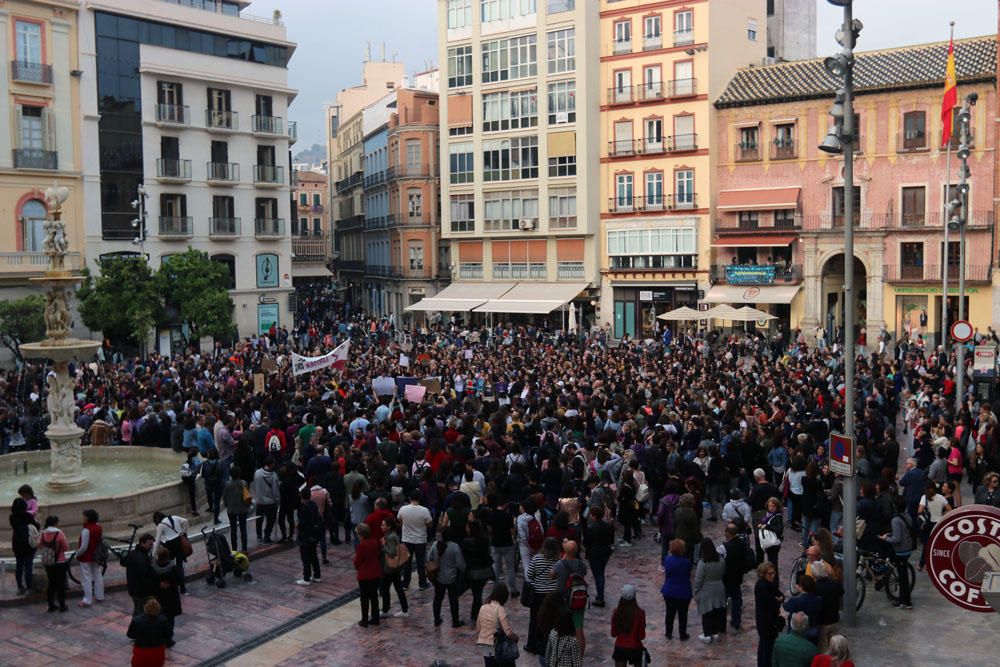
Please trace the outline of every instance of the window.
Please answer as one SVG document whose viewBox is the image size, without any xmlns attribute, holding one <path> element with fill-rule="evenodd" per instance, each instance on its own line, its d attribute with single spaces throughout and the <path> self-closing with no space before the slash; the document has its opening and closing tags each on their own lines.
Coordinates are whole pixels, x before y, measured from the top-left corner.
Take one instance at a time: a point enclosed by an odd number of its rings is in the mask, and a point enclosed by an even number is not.
<svg viewBox="0 0 1000 667">
<path fill-rule="evenodd" d="M 291 233 L 296 236 L 299 235 L 308 236 L 308 219 L 304 217 L 296 219 L 292 218 L 292 228 Z"/>
<path fill-rule="evenodd" d="M 547 33 L 547 51 L 548 73 L 553 74 L 572 71 L 575 69 L 575 28 L 563 29 Z"/>
<path fill-rule="evenodd" d="M 687 11 L 679 11 L 674 14 L 674 45 L 679 46 L 693 43 L 694 39 L 693 32 L 693 12 L 689 10 Z"/>
<path fill-rule="evenodd" d="M 22 229 L 23 248 L 24 252 L 43 252 L 46 233 L 44 226 L 49 217 L 46 206 L 42 201 L 35 199 L 30 199 L 21 208 L 20 218 Z"/>
<path fill-rule="evenodd" d="M 448 12 L 448 28 L 451 29 L 468 27 L 472 25 L 472 0 L 448 0 L 447 10 Z"/>
<path fill-rule="evenodd" d="M 747 24 L 747 36 L 749 41 L 757 41 L 757 21 L 754 19 L 748 19 Z"/>
<path fill-rule="evenodd" d="M 759 142 L 759 128 L 755 126 L 739 128 L 739 142 L 737 148 L 736 157 L 737 161 L 741 161 L 756 160 L 760 159 Z"/>
<path fill-rule="evenodd" d="M 474 231 L 474 194 L 459 194 L 450 196 L 450 219 L 452 232 L 469 232 Z"/>
<path fill-rule="evenodd" d="M 550 177 L 571 176 L 576 175 L 576 155 L 568 156 L 548 157 L 548 173 Z"/>
<path fill-rule="evenodd" d="M 674 203 L 676 208 L 695 208 L 694 178 L 694 170 L 679 170 L 675 172 L 675 184 Z"/>
<path fill-rule="evenodd" d="M 852 122 L 853 134 L 852 132 L 855 153 L 859 154 L 863 152 L 862 137 L 860 114 L 854 113 Z"/>
<path fill-rule="evenodd" d="M 786 159 L 796 157 L 795 136 L 795 123 L 786 123 L 775 125 L 773 129 L 774 133 L 772 159 Z"/>
<path fill-rule="evenodd" d="M 531 90 L 485 94 L 483 98 L 483 130 L 486 132 L 528 128 L 537 126 L 537 93 L 535 88 Z"/>
<path fill-rule="evenodd" d="M 259 219 L 272 220 L 276 219 L 278 207 L 276 198 L 255 198 L 255 217 Z"/>
<path fill-rule="evenodd" d="M 160 214 L 162 218 L 177 219 L 182 218 L 186 216 L 186 195 L 165 193 L 160 195 Z"/>
<path fill-rule="evenodd" d="M 924 255 L 924 242 L 902 242 L 900 245 L 900 279 L 908 279 L 923 280 Z"/>
<path fill-rule="evenodd" d="M 537 75 L 537 36 L 532 34 L 509 39 L 510 65 L 510 79 L 516 79 L 530 77 Z"/>
<path fill-rule="evenodd" d="M 522 222 L 536 222 L 538 217 L 538 194 L 536 190 L 526 191 L 484 192 L 484 227 L 486 231 L 510 231 L 519 229 Z"/>
<path fill-rule="evenodd" d="M 662 209 L 663 205 L 663 173 L 658 171 L 645 173 L 645 204 L 647 209 L 655 210 Z"/>
<path fill-rule="evenodd" d="M 661 78 L 661 68 L 658 64 L 651 66 L 647 66 L 643 68 L 643 75 L 642 98 L 645 101 L 660 99 L 663 97 L 663 88 Z"/>
<path fill-rule="evenodd" d="M 301 192 L 299 196 L 299 202 L 300 206 L 307 206 L 308 204 L 308 194 L 305 192 Z"/>
<path fill-rule="evenodd" d="M 650 154 L 660 153 L 664 151 L 663 139 L 663 121 L 659 118 L 647 118 L 644 122 L 643 153 Z"/>
<path fill-rule="evenodd" d="M 777 230 L 788 230 L 797 228 L 797 222 L 795 218 L 795 209 L 781 209 L 773 211 L 774 225 Z"/>
<path fill-rule="evenodd" d="M 232 110 L 231 101 L 231 92 L 225 89 L 207 88 L 207 102 L 210 113 L 210 121 L 215 126 L 219 126 L 225 122 Z M 229 127 L 228 123 L 221 126 Z M 218 122 L 212 122 L 218 118 Z"/>
<path fill-rule="evenodd" d="M 15 20 L 16 50 L 16 60 L 20 63 L 31 65 L 37 65 L 42 64 L 42 27 L 41 23 L 19 20 Z"/>
<path fill-rule="evenodd" d="M 312 203 L 313 207 L 320 207 L 322 199 L 321 194 L 315 192 L 312 196 Z"/>
<path fill-rule="evenodd" d="M 420 220 L 422 216 L 422 193 L 418 190 L 412 190 L 407 192 L 407 212 L 409 220 L 412 222 Z"/>
<path fill-rule="evenodd" d="M 643 38 L 644 36 L 643 47 L 644 50 L 650 50 L 657 49 L 662 47 L 662 40 L 661 15 L 646 16 L 643 21 Z"/>
<path fill-rule="evenodd" d="M 423 244 L 419 242 L 410 242 L 408 246 L 409 269 L 412 271 L 422 271 L 424 267 L 424 251 Z"/>
<path fill-rule="evenodd" d="M 695 117 L 692 115 L 679 115 L 673 117 L 674 132 L 672 150 L 678 151 L 695 150 L 697 147 L 696 137 L 694 127 Z"/>
<path fill-rule="evenodd" d="M 576 188 L 567 189 L 549 189 L 549 229 L 573 229 L 577 227 L 576 210 Z"/>
<path fill-rule="evenodd" d="M 925 187 L 921 186 L 914 187 L 903 187 L 901 192 L 902 198 L 902 219 L 901 221 L 903 226 L 923 226 L 925 222 Z"/>
<path fill-rule="evenodd" d="M 681 61 L 674 63 L 674 75 L 673 88 L 670 95 L 677 97 L 695 95 L 695 81 L 693 77 L 693 61 Z"/>
<path fill-rule="evenodd" d="M 632 101 L 631 71 L 627 69 L 623 70 L 619 70 L 614 72 L 613 102 L 620 104 L 633 102 Z"/>
<path fill-rule="evenodd" d="M 679 228 L 608 230 L 607 235 L 610 263 L 612 269 L 671 268 L 696 268 L 697 246 L 697 233 L 694 227 L 683 227 Z"/>
<path fill-rule="evenodd" d="M 548 84 L 548 121 L 550 125 L 576 122 L 575 80 L 566 80 Z"/>
<path fill-rule="evenodd" d="M 453 184 L 468 183 L 474 182 L 474 173 L 473 144 L 469 142 L 449 144 L 450 159 L 449 171 L 450 175 L 450 182 Z"/>
<path fill-rule="evenodd" d="M 961 256 L 961 241 L 949 241 L 947 249 L 947 260 L 948 274 L 949 278 L 958 278 L 958 268 L 960 264 Z M 944 253 L 944 243 L 942 242 L 939 246 L 942 256 Z"/>
<path fill-rule="evenodd" d="M 480 0 L 481 14 L 481 21 L 485 23 L 493 21 L 504 20 L 534 14 L 536 11 L 536 0 Z"/>
<path fill-rule="evenodd" d="M 571 11 L 575 8 L 575 0 L 547 0 L 547 13 L 552 14 Z"/>
<path fill-rule="evenodd" d="M 614 141 L 612 142 L 611 155 L 630 155 L 634 153 L 633 140 L 633 132 L 632 121 L 616 121 L 614 125 Z"/>
<path fill-rule="evenodd" d="M 629 173 L 625 174 L 620 174 L 616 175 L 615 190 L 615 197 L 613 207 L 615 211 L 632 210 L 634 204 L 633 197 L 633 175 Z"/>
<path fill-rule="evenodd" d="M 44 119 L 47 115 L 44 108 L 39 106 L 21 106 L 19 128 L 20 132 L 19 143 L 19 148 L 31 151 L 40 151 L 46 149 L 45 132 L 45 124 Z"/>
<path fill-rule="evenodd" d="M 902 146 L 904 150 L 917 150 L 927 148 L 926 133 L 926 112 L 922 111 L 912 111 L 904 114 L 903 119 L 903 128 Z"/>
<path fill-rule="evenodd" d="M 739 229 L 742 231 L 756 231 L 759 227 L 759 215 L 757 211 L 739 211 L 738 218 Z"/>
<path fill-rule="evenodd" d="M 483 141 L 483 153 L 484 157 L 483 174 L 484 181 L 538 178 L 538 140 L 536 136 L 531 137 L 518 137 L 510 139 Z"/>
<path fill-rule="evenodd" d="M 421 140 L 417 139 L 411 139 L 406 141 L 405 146 L 406 169 L 411 173 L 417 172 L 420 169 L 422 160 L 422 147 Z"/>
<path fill-rule="evenodd" d="M 631 21 L 627 20 L 623 21 L 618 21 L 614 23 L 614 37 L 613 54 L 631 53 L 632 49 L 631 36 Z"/>
<path fill-rule="evenodd" d="M 466 45 L 448 49 L 448 88 L 467 86 L 472 84 L 473 71 L 472 64 L 472 45 Z"/>
<path fill-rule="evenodd" d="M 844 186 L 837 186 L 832 188 L 832 225 L 835 227 L 843 227 L 844 223 L 845 207 Z M 857 225 L 860 220 L 861 192 L 860 185 L 853 188 L 854 194 L 854 208 L 852 217 L 854 225 Z"/>
</svg>

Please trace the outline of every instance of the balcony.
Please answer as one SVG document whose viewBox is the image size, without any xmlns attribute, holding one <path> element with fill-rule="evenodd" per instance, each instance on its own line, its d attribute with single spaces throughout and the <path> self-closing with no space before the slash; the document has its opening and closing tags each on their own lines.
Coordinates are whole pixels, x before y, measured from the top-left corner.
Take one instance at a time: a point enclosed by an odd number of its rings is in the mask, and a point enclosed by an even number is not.
<svg viewBox="0 0 1000 667">
<path fill-rule="evenodd" d="M 694 37 L 693 30 L 681 30 L 679 31 L 675 31 L 673 35 L 673 44 L 675 47 L 680 46 L 694 44 Z"/>
<path fill-rule="evenodd" d="M 888 264 L 883 267 L 883 279 L 887 282 L 922 282 L 925 278 L 925 264 Z"/>
<path fill-rule="evenodd" d="M 289 141 L 292 145 L 297 142 L 297 121 L 288 121 L 288 134 Z"/>
<path fill-rule="evenodd" d="M 323 235 L 321 236 L 305 236 L 292 238 L 292 258 L 293 262 L 310 262 L 325 261 L 330 251 L 330 240 L 328 236 Z"/>
<path fill-rule="evenodd" d="M 783 263 L 779 265 L 737 265 L 731 264 L 710 266 L 710 278 L 713 284 L 750 285 L 796 284 L 801 282 L 803 277 L 802 265 L 796 264 L 787 265 Z"/>
<path fill-rule="evenodd" d="M 770 146 L 770 160 L 780 160 L 795 159 L 797 156 L 797 148 L 795 142 L 791 140 L 774 140 Z"/>
<path fill-rule="evenodd" d="M 350 176 L 335 183 L 335 189 L 338 195 L 348 190 L 363 183 L 363 172 L 359 171 L 352 174 Z"/>
<path fill-rule="evenodd" d="M 740 142 L 734 146 L 735 162 L 744 162 L 757 161 L 761 160 L 761 153 L 759 144 L 751 142 Z"/>
<path fill-rule="evenodd" d="M 0 277 L 10 277 L 42 274 L 48 269 L 50 262 L 48 255 L 42 252 L 16 252 L 12 253 L 0 253 Z M 70 252 L 65 256 L 64 265 L 67 270 L 75 272 L 81 270 L 83 266 L 82 258 L 80 252 Z"/>
<path fill-rule="evenodd" d="M 386 181 L 386 171 L 378 171 L 364 176 L 364 183 L 363 187 L 366 189 L 380 185 Z"/>
<path fill-rule="evenodd" d="M 279 238 L 285 236 L 285 221 L 281 218 L 255 218 L 255 236 L 258 238 Z"/>
<path fill-rule="evenodd" d="M 645 35 L 643 42 L 643 51 L 657 50 L 663 47 L 663 39 L 661 34 L 651 35 Z"/>
<path fill-rule="evenodd" d="M 716 219 L 715 232 L 770 233 L 789 231 L 802 231 L 802 217 L 798 213 L 790 217 L 773 219 L 768 221 L 746 220 L 740 220 L 737 215 L 725 216 Z"/>
<path fill-rule="evenodd" d="M 459 279 L 464 280 L 482 280 L 484 275 L 483 270 L 483 265 L 481 262 L 475 263 L 466 262 L 459 264 Z"/>
<path fill-rule="evenodd" d="M 342 259 L 337 261 L 336 267 L 338 272 L 350 272 L 363 273 L 365 269 L 365 262 L 362 260 L 348 260 Z"/>
<path fill-rule="evenodd" d="M 613 55 L 632 54 L 632 43 L 631 39 L 616 39 L 613 43 Z"/>
<path fill-rule="evenodd" d="M 165 182 L 185 182 L 191 180 L 191 160 L 171 158 L 158 158 L 156 162 L 157 174 L 158 179 Z"/>
<path fill-rule="evenodd" d="M 283 119 L 280 117 L 257 115 L 252 115 L 252 130 L 254 134 L 275 135 L 279 136 L 284 134 L 284 126 Z"/>
<path fill-rule="evenodd" d="M 206 128 L 217 130 L 225 130 L 229 131 L 238 129 L 238 112 L 228 110 L 206 109 Z"/>
<path fill-rule="evenodd" d="M 182 217 L 160 216 L 159 220 L 158 235 L 163 238 L 168 239 L 179 239 L 190 238 L 193 234 L 193 218 L 188 216 Z"/>
<path fill-rule="evenodd" d="M 608 153 L 610 157 L 628 157 L 638 155 L 656 155 L 666 153 L 692 151 L 697 149 L 697 134 L 692 133 L 665 137 L 610 141 L 608 145 Z"/>
<path fill-rule="evenodd" d="M 220 183 L 225 184 L 239 182 L 239 166 L 237 163 L 217 162 L 208 162 L 206 165 L 206 179 L 210 182 Z"/>
<path fill-rule="evenodd" d="M 365 231 L 370 231 L 384 229 L 389 227 L 390 216 L 377 216 L 367 217 L 366 215 L 364 222 L 364 227 Z"/>
<path fill-rule="evenodd" d="M 275 186 L 284 184 L 284 167 L 273 165 L 254 165 L 254 183 L 260 185 L 271 185 Z"/>
<path fill-rule="evenodd" d="M 405 178 L 430 178 L 438 176 L 438 170 L 436 166 L 427 164 L 405 164 L 390 166 L 386 171 L 386 180 L 393 180 Z"/>
<path fill-rule="evenodd" d="M 281 27 L 285 24 L 279 17 L 273 16 L 264 17 L 252 15 L 239 11 L 239 6 L 235 3 L 223 3 L 218 0 L 158 0 L 160 1 L 200 10 L 224 15 L 239 19 Z M 239 4 L 248 5 L 248 1 Z"/>
<path fill-rule="evenodd" d="M 668 96 L 671 98 L 676 98 L 689 97 L 697 95 L 697 80 L 693 78 L 681 79 L 668 81 Z"/>
<path fill-rule="evenodd" d="M 542 263 L 514 262 L 516 263 L 497 263 L 493 265 L 493 280 L 545 280 L 547 277 L 546 264 Z"/>
<path fill-rule="evenodd" d="M 157 123 L 186 125 L 190 124 L 190 111 L 188 106 L 169 104 L 157 104 L 155 107 L 155 119 Z"/>
<path fill-rule="evenodd" d="M 615 214 L 644 212 L 688 210 L 697 209 L 697 196 L 695 192 L 685 195 L 663 195 L 653 196 L 613 197 L 609 199 L 608 211 Z"/>
<path fill-rule="evenodd" d="M 919 130 L 912 130 L 910 131 L 903 131 L 898 133 L 896 146 L 899 153 L 921 152 L 930 150 L 926 133 Z"/>
<path fill-rule="evenodd" d="M 396 267 L 381 265 L 366 265 L 364 271 L 365 275 L 374 277 L 398 279 L 402 277 L 402 273 L 400 269 Z"/>
<path fill-rule="evenodd" d="M 584 262 L 565 262 L 561 261 L 557 263 L 557 280 L 583 280 L 585 275 Z"/>
<path fill-rule="evenodd" d="M 209 237 L 216 239 L 231 239 L 240 236 L 241 230 L 241 219 L 237 217 L 211 217 L 209 220 Z"/>
<path fill-rule="evenodd" d="M 991 279 L 991 266 L 987 264 L 985 265 L 965 265 L 965 278 L 966 282 L 989 282 Z M 925 267 L 924 280 L 936 283 L 943 280 L 943 273 L 941 265 L 932 264 Z M 959 266 L 955 263 L 948 263 L 948 281 L 956 285 L 959 278 Z"/>
<path fill-rule="evenodd" d="M 359 230 L 363 229 L 364 225 L 364 215 L 352 215 L 350 216 L 344 217 L 337 221 L 336 226 L 336 231 L 338 234 L 344 232 Z"/>
<path fill-rule="evenodd" d="M 640 154 L 638 150 L 638 145 L 641 140 L 622 140 L 610 141 L 608 151 L 610 157 L 621 157 L 632 156 Z"/>
<path fill-rule="evenodd" d="M 12 79 L 16 82 L 23 82 L 50 85 L 53 81 L 53 72 L 52 65 L 16 60 L 11 60 L 11 71 Z"/>
<path fill-rule="evenodd" d="M 607 92 L 607 102 L 609 105 L 630 104 L 634 101 L 633 90 L 633 86 L 629 85 L 610 87 Z"/>
<path fill-rule="evenodd" d="M 904 214 L 894 213 L 887 214 L 875 213 L 870 210 L 862 209 L 855 214 L 855 229 L 864 232 L 884 231 L 888 230 L 903 231 L 930 230 L 935 234 L 941 233 L 943 213 L 939 211 L 927 213 Z M 843 214 L 820 213 L 803 217 L 803 229 L 810 231 L 843 231 L 844 219 Z M 967 217 L 966 232 L 976 232 L 991 231 L 994 227 L 994 216 L 992 210 L 971 211 Z"/>
<path fill-rule="evenodd" d="M 58 155 L 57 151 L 23 148 L 13 150 L 13 164 L 15 169 L 58 170 Z"/>
<path fill-rule="evenodd" d="M 641 101 L 646 102 L 660 100 L 664 98 L 664 87 L 662 82 L 658 81 L 651 82 L 647 82 L 638 86 L 639 90 L 638 92 Z"/>
</svg>

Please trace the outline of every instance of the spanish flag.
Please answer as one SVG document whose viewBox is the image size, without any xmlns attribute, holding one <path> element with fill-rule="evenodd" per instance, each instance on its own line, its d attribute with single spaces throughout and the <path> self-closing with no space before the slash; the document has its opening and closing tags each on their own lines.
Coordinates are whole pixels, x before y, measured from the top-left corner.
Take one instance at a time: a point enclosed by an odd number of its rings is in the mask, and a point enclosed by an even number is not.
<svg viewBox="0 0 1000 667">
<path fill-rule="evenodd" d="M 954 52 L 953 37 L 949 43 L 946 67 L 944 93 L 942 102 L 941 115 L 943 129 L 942 132 L 942 145 L 947 145 L 951 138 L 953 126 L 953 109 L 957 103 L 957 81 Z"/>
</svg>

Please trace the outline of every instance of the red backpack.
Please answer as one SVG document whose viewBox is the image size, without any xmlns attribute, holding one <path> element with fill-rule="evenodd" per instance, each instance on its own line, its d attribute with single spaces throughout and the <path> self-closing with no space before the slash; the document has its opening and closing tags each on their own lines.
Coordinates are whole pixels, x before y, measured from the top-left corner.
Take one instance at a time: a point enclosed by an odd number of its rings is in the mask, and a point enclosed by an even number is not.
<svg viewBox="0 0 1000 667">
<path fill-rule="evenodd" d="M 566 590 L 566 597 L 570 611 L 578 611 L 586 609 L 589 605 L 589 596 L 587 583 L 584 577 L 573 572 L 567 579 Z"/>
<path fill-rule="evenodd" d="M 529 518 L 527 534 L 527 544 L 531 550 L 536 551 L 540 549 L 544 541 L 544 535 L 540 523 L 535 517 Z"/>
</svg>

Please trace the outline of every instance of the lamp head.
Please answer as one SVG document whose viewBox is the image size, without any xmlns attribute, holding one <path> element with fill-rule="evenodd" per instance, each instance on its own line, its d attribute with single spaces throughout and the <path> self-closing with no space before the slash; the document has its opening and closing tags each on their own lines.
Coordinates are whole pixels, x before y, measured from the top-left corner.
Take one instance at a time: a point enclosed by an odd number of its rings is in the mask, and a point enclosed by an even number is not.
<svg viewBox="0 0 1000 667">
<path fill-rule="evenodd" d="M 833 76 L 839 78 L 844 77 L 850 65 L 850 59 L 844 53 L 825 58 L 823 62 L 825 69 Z"/>
<path fill-rule="evenodd" d="M 960 160 L 967 160 L 970 155 L 970 150 L 968 144 L 962 143 L 957 150 L 956 155 Z"/>
<path fill-rule="evenodd" d="M 950 231 L 959 231 L 962 225 L 962 220 L 956 216 L 954 216 L 948 221 L 947 226 Z"/>
<path fill-rule="evenodd" d="M 967 196 L 970 190 L 970 185 L 966 182 L 958 184 L 957 189 L 958 193 L 962 196 Z"/>
<path fill-rule="evenodd" d="M 853 0 L 828 0 L 829 4 L 840 7 L 846 7 L 852 5 Z"/>
<path fill-rule="evenodd" d="M 958 114 L 958 122 L 964 124 L 969 124 L 971 116 L 970 112 L 968 108 L 962 108 Z"/>
<path fill-rule="evenodd" d="M 831 154 L 843 154 L 843 145 L 839 135 L 838 128 L 835 126 L 830 128 L 828 133 L 818 148 L 822 151 Z"/>
</svg>

